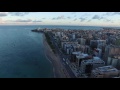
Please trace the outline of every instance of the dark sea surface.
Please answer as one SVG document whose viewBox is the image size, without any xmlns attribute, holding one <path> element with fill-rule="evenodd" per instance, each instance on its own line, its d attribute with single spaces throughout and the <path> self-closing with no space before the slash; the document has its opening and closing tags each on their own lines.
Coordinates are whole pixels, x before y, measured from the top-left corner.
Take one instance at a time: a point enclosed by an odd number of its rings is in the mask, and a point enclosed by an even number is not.
<svg viewBox="0 0 120 90">
<path fill-rule="evenodd" d="M 51 64 L 46 58 L 44 53 L 44 49 L 43 42 L 42 34 L 38 33 L 34 33 L 30 30 L 36 28 L 36 26 L 31 27 L 27 26 L 0 26 L 0 78 L 49 78 L 53 77 L 53 68 Z"/>
<path fill-rule="evenodd" d="M 83 26 L 0 26 L 0 78 L 51 78 L 54 76 L 53 71 L 53 67 L 52 65 L 46 57 L 45 58 L 44 48 L 42 34 L 40 33 L 31 32 L 32 29 L 41 28 L 54 28 L 71 29 L 87 29 L 85 30 L 93 29 L 98 30 L 103 28 L 99 27 L 93 27 L 87 26 L 89 27 Z"/>
</svg>

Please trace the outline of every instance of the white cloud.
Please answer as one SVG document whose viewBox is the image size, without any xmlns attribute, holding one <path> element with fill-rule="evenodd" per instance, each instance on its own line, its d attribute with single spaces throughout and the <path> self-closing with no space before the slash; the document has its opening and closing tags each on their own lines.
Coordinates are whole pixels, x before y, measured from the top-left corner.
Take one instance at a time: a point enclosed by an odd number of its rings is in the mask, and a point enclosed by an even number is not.
<svg viewBox="0 0 120 90">
<path fill-rule="evenodd" d="M 32 20 L 30 19 L 25 20 L 19 19 L 14 21 L 15 22 L 32 22 Z"/>
<path fill-rule="evenodd" d="M 8 15 L 8 13 L 6 12 L 0 12 L 0 17 L 3 17 Z"/>
<path fill-rule="evenodd" d="M 52 18 L 52 20 L 56 20 L 65 19 L 65 16 L 63 15 L 60 16 Z"/>
<path fill-rule="evenodd" d="M 9 14 L 11 14 L 13 16 L 24 16 L 30 13 L 28 12 L 9 12 Z"/>
<path fill-rule="evenodd" d="M 86 20 L 86 18 L 79 18 L 81 21 L 82 22 Z"/>
</svg>

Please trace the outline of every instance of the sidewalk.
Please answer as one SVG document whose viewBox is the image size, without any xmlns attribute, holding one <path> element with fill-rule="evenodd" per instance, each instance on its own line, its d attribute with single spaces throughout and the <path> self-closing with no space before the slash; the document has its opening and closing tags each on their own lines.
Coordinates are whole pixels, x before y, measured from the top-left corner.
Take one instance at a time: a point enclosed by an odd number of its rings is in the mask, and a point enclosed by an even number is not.
<svg viewBox="0 0 120 90">
<path fill-rule="evenodd" d="M 72 64 L 69 64 L 69 66 L 76 77 L 78 77 L 79 73 L 77 69 L 75 64 L 74 63 L 70 63 Z"/>
<path fill-rule="evenodd" d="M 58 55 L 54 54 L 52 50 L 48 44 L 46 40 L 44 33 L 43 36 L 43 43 L 45 47 L 44 46 L 46 56 L 49 58 L 49 61 L 50 59 L 53 65 L 54 69 L 55 73 L 54 71 L 56 77 L 54 78 L 70 78 L 70 77 L 67 72 L 66 70 L 60 61 L 60 59 Z"/>
</svg>

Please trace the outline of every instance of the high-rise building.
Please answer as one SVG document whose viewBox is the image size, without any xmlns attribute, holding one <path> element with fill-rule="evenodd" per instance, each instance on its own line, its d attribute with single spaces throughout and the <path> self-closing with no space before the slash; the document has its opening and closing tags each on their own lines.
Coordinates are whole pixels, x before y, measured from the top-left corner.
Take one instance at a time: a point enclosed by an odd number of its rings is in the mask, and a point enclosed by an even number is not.
<svg viewBox="0 0 120 90">
<path fill-rule="evenodd" d="M 102 52 L 102 50 L 98 48 L 94 50 L 94 54 L 98 57 L 101 58 Z"/>
<path fill-rule="evenodd" d="M 76 36 L 75 34 L 72 34 L 72 39 L 75 40 Z"/>
<path fill-rule="evenodd" d="M 105 62 L 98 57 L 93 57 L 93 59 L 85 60 L 84 59 L 81 63 L 81 68 L 80 69 L 82 73 L 91 73 L 92 69 L 94 69 L 98 67 L 104 66 L 105 64 Z"/>
<path fill-rule="evenodd" d="M 120 69 L 120 55 L 111 55 L 113 56 L 109 56 L 107 61 L 107 65 L 111 65 L 118 69 Z"/>
<path fill-rule="evenodd" d="M 90 55 L 82 53 L 80 51 L 80 53 L 76 55 L 76 62 L 75 62 L 78 69 L 80 68 L 81 64 L 82 61 L 90 58 L 88 56 Z"/>
<path fill-rule="evenodd" d="M 108 45 L 107 47 L 106 45 L 105 52 L 104 60 L 107 62 L 109 55 L 111 57 L 113 55 L 120 55 L 120 46 L 114 45 Z"/>
</svg>

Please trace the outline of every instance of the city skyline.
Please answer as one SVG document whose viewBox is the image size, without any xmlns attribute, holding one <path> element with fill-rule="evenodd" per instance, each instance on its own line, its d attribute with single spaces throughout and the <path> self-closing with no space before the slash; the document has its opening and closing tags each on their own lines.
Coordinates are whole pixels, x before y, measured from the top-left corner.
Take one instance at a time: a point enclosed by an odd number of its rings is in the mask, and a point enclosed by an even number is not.
<svg viewBox="0 0 120 90">
<path fill-rule="evenodd" d="M 120 19 L 120 12 L 0 12 L 0 25 L 66 25 L 83 26 L 106 26 L 119 27 Z"/>
</svg>

